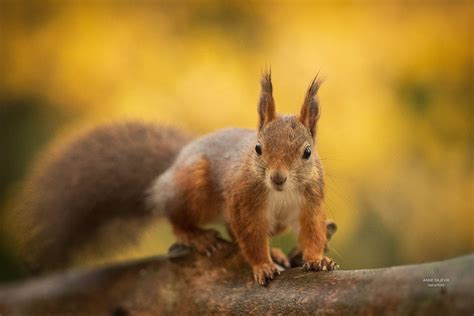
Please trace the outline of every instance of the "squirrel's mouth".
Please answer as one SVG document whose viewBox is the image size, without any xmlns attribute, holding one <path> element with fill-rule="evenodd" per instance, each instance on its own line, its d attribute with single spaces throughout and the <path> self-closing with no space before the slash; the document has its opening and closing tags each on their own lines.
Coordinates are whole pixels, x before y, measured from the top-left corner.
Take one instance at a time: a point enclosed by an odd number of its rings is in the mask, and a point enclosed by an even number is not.
<svg viewBox="0 0 474 316">
<path fill-rule="evenodd" d="M 274 188 L 275 190 L 280 192 L 284 190 L 284 186 L 286 185 L 282 184 L 281 185 L 272 183 L 273 190 Z"/>
</svg>

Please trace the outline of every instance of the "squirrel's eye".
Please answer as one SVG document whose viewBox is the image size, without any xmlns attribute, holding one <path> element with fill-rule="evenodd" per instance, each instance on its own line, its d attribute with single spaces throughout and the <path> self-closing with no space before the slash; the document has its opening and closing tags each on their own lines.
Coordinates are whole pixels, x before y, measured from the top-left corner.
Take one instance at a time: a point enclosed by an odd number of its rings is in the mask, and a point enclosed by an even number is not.
<svg viewBox="0 0 474 316">
<path fill-rule="evenodd" d="M 260 144 L 258 142 L 255 147 L 255 150 L 258 155 L 261 155 L 262 153 L 262 149 Z"/>
<path fill-rule="evenodd" d="M 306 146 L 306 147 L 303 154 L 303 159 L 308 159 L 311 155 L 311 150 L 310 146 Z"/>
</svg>

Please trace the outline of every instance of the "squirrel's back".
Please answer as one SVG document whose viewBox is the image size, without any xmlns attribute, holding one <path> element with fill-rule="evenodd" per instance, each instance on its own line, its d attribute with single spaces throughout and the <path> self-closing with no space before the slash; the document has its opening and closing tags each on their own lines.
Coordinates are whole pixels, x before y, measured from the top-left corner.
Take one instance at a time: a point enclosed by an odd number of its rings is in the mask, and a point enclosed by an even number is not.
<svg viewBox="0 0 474 316">
<path fill-rule="evenodd" d="M 158 177 L 148 192 L 148 204 L 159 214 L 163 214 L 169 217 L 185 214 L 191 210 L 200 215 L 198 221 L 201 225 L 205 222 L 224 219 L 222 215 L 224 210 L 224 192 L 228 191 L 228 179 L 245 161 L 249 146 L 256 141 L 256 131 L 251 129 L 237 128 L 225 128 L 205 135 L 192 141 L 182 149 L 171 167 Z M 186 216 L 187 217 L 179 220 L 184 221 L 190 218 Z M 187 211 L 180 212 L 185 207 Z"/>
<path fill-rule="evenodd" d="M 178 168 L 182 168 L 187 165 L 195 163 L 195 160 L 204 159 L 208 162 L 211 173 L 209 176 L 214 184 L 216 190 L 223 190 L 223 184 L 230 167 L 235 168 L 239 168 L 242 163 L 245 163 L 245 157 L 254 142 L 256 142 L 257 134 L 254 129 L 238 128 L 224 128 L 208 134 L 195 140 L 183 148 L 172 167 Z"/>
<path fill-rule="evenodd" d="M 182 147 L 190 140 L 188 136 L 176 129 L 148 123 L 132 122 L 98 127 L 76 138 L 50 153 L 38 164 L 13 208 L 12 219 L 18 234 L 20 254 L 32 271 L 45 271 L 66 265 L 71 258 L 71 254 L 89 240 L 94 240 L 104 227 L 135 219 L 147 219 L 151 211 L 147 209 L 144 197 L 147 189 L 155 178 L 171 165 Z"/>
</svg>

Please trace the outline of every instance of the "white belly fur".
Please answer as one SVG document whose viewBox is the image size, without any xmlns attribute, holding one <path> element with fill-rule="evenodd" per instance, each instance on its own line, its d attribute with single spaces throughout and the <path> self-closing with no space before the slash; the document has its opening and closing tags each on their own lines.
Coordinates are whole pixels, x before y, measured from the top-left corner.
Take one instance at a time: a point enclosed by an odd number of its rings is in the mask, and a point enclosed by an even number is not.
<svg viewBox="0 0 474 316">
<path fill-rule="evenodd" d="M 267 213 L 269 224 L 269 232 L 272 233 L 279 227 L 289 225 L 297 234 L 299 231 L 299 223 L 298 219 L 301 207 L 302 197 L 300 193 L 295 190 L 289 190 L 279 191 L 271 190 L 269 193 L 267 205 Z"/>
</svg>

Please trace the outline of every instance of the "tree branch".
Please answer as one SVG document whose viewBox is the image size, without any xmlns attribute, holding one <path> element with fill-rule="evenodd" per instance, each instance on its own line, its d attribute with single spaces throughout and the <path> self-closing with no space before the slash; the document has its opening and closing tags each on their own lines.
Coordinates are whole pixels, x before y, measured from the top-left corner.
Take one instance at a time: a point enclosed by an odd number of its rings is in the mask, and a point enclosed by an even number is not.
<svg viewBox="0 0 474 316">
<path fill-rule="evenodd" d="M 0 287 L 0 315 L 33 314 L 129 315 L 198 314 L 213 314 L 217 313 L 238 314 L 245 313 L 270 314 L 379 314 L 383 312 L 402 314 L 472 314 L 474 310 L 473 275 L 474 255 L 438 262 L 369 270 L 321 272 L 303 272 L 298 267 L 284 271 L 266 289 L 253 282 L 251 270 L 245 263 L 234 245 L 229 244 L 210 258 L 179 248 L 164 256 L 99 268 L 67 272 Z"/>
</svg>

